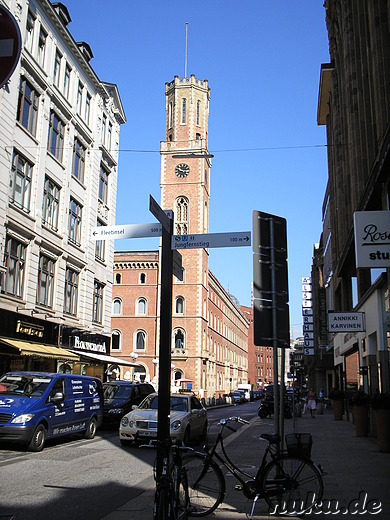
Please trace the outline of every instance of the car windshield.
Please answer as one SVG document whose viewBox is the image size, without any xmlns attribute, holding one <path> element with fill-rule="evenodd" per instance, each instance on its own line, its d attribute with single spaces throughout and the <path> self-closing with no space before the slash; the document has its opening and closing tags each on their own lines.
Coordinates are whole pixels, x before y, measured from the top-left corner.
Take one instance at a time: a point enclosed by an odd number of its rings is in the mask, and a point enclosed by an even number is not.
<svg viewBox="0 0 390 520">
<path fill-rule="evenodd" d="M 130 385 L 129 385 L 104 384 L 104 399 L 109 400 L 109 399 L 118 398 L 126 399 L 131 397 L 132 390 L 132 386 Z"/>
<path fill-rule="evenodd" d="M 13 374 L 5 374 L 0 379 L 0 396 L 7 395 L 24 395 L 30 397 L 41 397 L 45 391 L 52 380 L 53 379 L 49 377 L 29 376 Z"/>
<path fill-rule="evenodd" d="M 171 396 L 170 401 L 170 409 L 173 411 L 179 411 L 188 412 L 188 401 L 186 398 L 178 396 Z M 155 395 L 146 397 L 139 407 L 139 409 L 149 409 L 158 410 L 158 396 Z"/>
</svg>

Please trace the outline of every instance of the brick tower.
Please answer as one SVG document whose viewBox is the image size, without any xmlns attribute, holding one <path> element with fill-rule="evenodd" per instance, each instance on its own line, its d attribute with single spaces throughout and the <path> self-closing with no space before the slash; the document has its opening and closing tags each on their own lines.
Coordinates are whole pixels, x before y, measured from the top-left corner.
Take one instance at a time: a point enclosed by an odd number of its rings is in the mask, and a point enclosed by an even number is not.
<svg viewBox="0 0 390 520">
<path fill-rule="evenodd" d="M 207 80 L 201 81 L 192 76 L 179 79 L 176 75 L 172 82 L 166 84 L 166 141 L 161 143 L 161 204 L 164 209 L 172 209 L 174 213 L 174 234 L 208 234 L 209 220 L 210 177 L 211 162 L 208 152 L 208 122 L 210 93 Z M 172 360 L 174 377 L 181 377 L 193 379 L 193 387 L 207 392 L 206 352 L 207 348 L 208 320 L 208 249 L 194 249 L 189 251 L 181 250 L 184 272 L 183 283 L 174 278 L 173 299 L 172 346 Z"/>
</svg>

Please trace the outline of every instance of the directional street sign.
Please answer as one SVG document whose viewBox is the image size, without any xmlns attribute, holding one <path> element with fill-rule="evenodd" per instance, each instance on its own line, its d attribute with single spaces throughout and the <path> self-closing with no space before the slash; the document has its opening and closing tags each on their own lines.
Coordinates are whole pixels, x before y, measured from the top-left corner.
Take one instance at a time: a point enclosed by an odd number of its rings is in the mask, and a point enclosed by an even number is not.
<svg viewBox="0 0 390 520">
<path fill-rule="evenodd" d="M 158 223 L 152 223 L 150 224 L 133 224 L 109 226 L 100 226 L 92 228 L 92 234 L 91 238 L 96 241 L 118 239 L 138 238 L 153 237 L 161 237 L 162 231 L 162 226 Z"/>
<path fill-rule="evenodd" d="M 149 209 L 150 211 L 162 225 L 168 232 L 170 228 L 170 218 L 166 213 L 155 200 L 150 194 L 150 202 Z"/>
<path fill-rule="evenodd" d="M 174 235 L 172 238 L 172 249 L 186 249 L 207 248 L 230 247 L 251 246 L 251 232 L 233 232 L 231 233 L 213 233 L 207 234 L 185 235 Z"/>
</svg>

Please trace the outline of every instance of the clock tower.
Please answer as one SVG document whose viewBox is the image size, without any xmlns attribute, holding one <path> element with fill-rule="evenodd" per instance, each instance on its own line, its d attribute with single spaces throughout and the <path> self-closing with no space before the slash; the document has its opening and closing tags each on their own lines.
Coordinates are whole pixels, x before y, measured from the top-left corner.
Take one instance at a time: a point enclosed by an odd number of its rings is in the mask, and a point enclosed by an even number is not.
<svg viewBox="0 0 390 520">
<path fill-rule="evenodd" d="M 211 162 L 208 150 L 208 123 L 210 92 L 207 80 L 199 80 L 193 75 L 180 79 L 177 75 L 172 82 L 166 84 L 166 140 L 160 145 L 161 161 L 161 207 L 174 211 L 174 235 L 208 234 L 209 224 L 210 175 Z M 172 320 L 172 338 L 171 347 L 174 378 L 184 377 L 193 381 L 193 387 L 207 394 L 207 377 L 208 299 L 208 249 L 194 249 L 192 250 L 180 250 L 184 272 L 183 283 L 174 278 Z"/>
</svg>

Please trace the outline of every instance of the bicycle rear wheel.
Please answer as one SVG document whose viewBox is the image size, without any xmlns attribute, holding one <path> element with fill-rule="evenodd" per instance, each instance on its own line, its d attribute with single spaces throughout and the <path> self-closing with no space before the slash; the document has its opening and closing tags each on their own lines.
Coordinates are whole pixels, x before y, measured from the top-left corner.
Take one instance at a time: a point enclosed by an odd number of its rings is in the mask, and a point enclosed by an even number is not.
<svg viewBox="0 0 390 520">
<path fill-rule="evenodd" d="M 270 508 L 270 514 L 302 514 L 314 506 L 317 501 L 321 500 L 323 493 L 323 486 L 322 475 L 315 465 L 308 459 L 298 457 L 286 456 L 281 456 L 267 465 L 264 471 L 260 484 L 260 488 L 264 497 Z"/>
<path fill-rule="evenodd" d="M 214 511 L 223 500 L 226 488 L 224 477 L 222 472 L 217 464 L 212 460 L 208 460 L 206 456 L 200 453 L 194 453 L 186 455 L 182 458 L 183 467 L 186 469 L 187 475 L 189 501 L 188 516 L 198 517 L 202 517 L 207 515 Z"/>
</svg>

